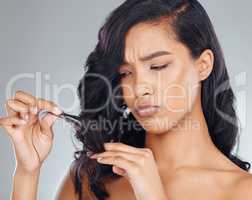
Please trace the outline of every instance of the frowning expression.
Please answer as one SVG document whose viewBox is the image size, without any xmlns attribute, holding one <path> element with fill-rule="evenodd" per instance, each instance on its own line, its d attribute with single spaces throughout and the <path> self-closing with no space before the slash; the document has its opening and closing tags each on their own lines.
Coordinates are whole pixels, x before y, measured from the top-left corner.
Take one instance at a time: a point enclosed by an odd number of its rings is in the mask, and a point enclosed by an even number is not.
<svg viewBox="0 0 252 200">
<path fill-rule="evenodd" d="M 140 23 L 131 28 L 127 34 L 125 40 L 125 48 L 124 63 L 120 66 L 119 71 L 121 78 L 121 84 L 123 91 L 123 98 L 135 117 L 146 130 L 155 133 L 165 132 L 173 126 L 189 112 L 196 100 L 196 98 L 199 94 L 199 79 L 195 65 L 195 61 L 191 56 L 187 47 L 175 39 L 171 31 L 169 31 L 161 25 L 153 25 L 144 23 Z M 144 104 L 149 104 L 158 106 L 157 111 L 144 116 L 140 115 L 135 109 Z"/>
</svg>

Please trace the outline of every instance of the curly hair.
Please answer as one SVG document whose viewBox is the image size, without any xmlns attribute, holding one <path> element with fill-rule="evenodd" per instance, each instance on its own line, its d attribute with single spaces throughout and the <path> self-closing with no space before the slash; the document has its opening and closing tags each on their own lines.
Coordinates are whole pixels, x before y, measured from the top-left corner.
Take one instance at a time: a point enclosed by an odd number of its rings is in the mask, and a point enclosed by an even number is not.
<svg viewBox="0 0 252 200">
<path fill-rule="evenodd" d="M 162 22 L 166 23 L 171 28 L 177 40 L 186 46 L 193 58 L 198 58 L 205 49 L 211 49 L 215 57 L 213 70 L 207 79 L 202 82 L 201 95 L 201 99 L 204 116 L 206 120 L 211 139 L 218 149 L 240 168 L 248 171 L 250 168 L 250 163 L 242 161 L 238 156 L 233 154 L 232 151 L 239 138 L 238 119 L 234 107 L 235 96 L 230 84 L 230 79 L 226 67 L 223 54 L 213 26 L 207 13 L 197 0 L 127 0 L 109 14 L 98 33 L 98 42 L 93 50 L 88 57 L 84 66 L 84 74 L 79 83 L 77 91 L 80 102 L 80 106 L 81 110 L 79 115 L 80 127 L 75 129 L 75 136 L 81 144 L 82 148 L 75 152 L 72 171 L 74 179 L 75 190 L 79 195 L 79 199 L 83 199 L 83 180 L 85 177 L 89 185 L 84 185 L 88 190 L 92 191 L 99 200 L 102 200 L 109 196 L 104 186 L 104 182 L 110 178 L 118 178 L 121 176 L 113 173 L 112 166 L 100 164 L 89 158 L 90 154 L 97 153 L 105 151 L 103 144 L 112 140 L 116 142 L 120 142 L 143 149 L 145 142 L 145 131 L 131 113 L 127 119 L 122 117 L 124 101 L 115 97 L 122 96 L 122 90 L 120 87 L 120 77 L 118 74 L 118 67 L 122 64 L 124 56 L 125 37 L 130 28 L 139 23 L 143 23 L 158 24 Z M 102 126 L 86 126 L 91 122 L 101 122 L 98 120 L 106 120 L 114 125 L 106 129 Z M 93 111 L 98 107 L 103 107 L 102 109 Z M 137 129 L 132 127 L 136 125 L 140 128 Z M 115 110 L 115 104 L 119 108 Z M 223 117 L 224 114 L 229 117 Z M 121 123 L 117 122 L 121 119 Z"/>
</svg>

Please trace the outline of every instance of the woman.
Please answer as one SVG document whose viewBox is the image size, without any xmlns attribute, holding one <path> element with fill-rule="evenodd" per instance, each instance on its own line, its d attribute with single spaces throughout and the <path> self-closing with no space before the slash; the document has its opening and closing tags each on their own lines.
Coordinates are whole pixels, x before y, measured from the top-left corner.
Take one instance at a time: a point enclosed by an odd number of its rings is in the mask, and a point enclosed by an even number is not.
<svg viewBox="0 0 252 200">
<path fill-rule="evenodd" d="M 127 0 L 110 14 L 99 32 L 99 41 L 94 50 L 87 59 L 85 71 L 78 88 L 81 110 L 79 117 L 80 126 L 76 128 L 76 136 L 83 145 L 82 149 L 75 152 L 75 159 L 57 194 L 57 199 L 92 199 L 129 200 L 133 199 L 144 200 L 200 199 L 223 200 L 252 198 L 252 176 L 248 173 L 250 164 L 239 159 L 232 151 L 238 137 L 238 120 L 233 104 L 235 97 L 231 87 L 221 48 L 209 18 L 203 7 L 195 0 Z M 6 105 L 8 116 L 1 118 L 0 122 L 10 136 L 14 145 L 17 163 L 14 179 L 12 199 L 36 199 L 36 195 L 40 169 L 52 146 L 53 136 L 52 126 L 57 116 L 62 113 L 53 102 L 38 98 L 18 90 L 14 99 L 8 101 Z M 97 122 L 101 119 L 108 121 L 114 125 L 108 129 L 100 126 L 85 126 L 90 122 Z M 38 111 L 45 109 L 52 112 L 38 121 Z"/>
</svg>

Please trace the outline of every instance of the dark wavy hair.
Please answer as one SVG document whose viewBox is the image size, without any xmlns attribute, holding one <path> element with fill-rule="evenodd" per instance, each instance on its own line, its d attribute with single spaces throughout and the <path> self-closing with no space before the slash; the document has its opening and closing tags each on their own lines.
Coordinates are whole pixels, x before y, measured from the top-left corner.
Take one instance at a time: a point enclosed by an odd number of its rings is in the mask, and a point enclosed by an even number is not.
<svg viewBox="0 0 252 200">
<path fill-rule="evenodd" d="M 123 98 L 115 98 L 122 95 L 122 90 L 120 87 L 120 77 L 118 73 L 118 67 L 124 62 L 124 57 L 125 37 L 130 28 L 139 23 L 158 24 L 162 22 L 166 23 L 172 30 L 177 41 L 182 43 L 189 49 L 190 53 L 193 58 L 198 58 L 205 49 L 211 49 L 214 55 L 214 66 L 212 72 L 206 80 L 202 81 L 201 96 L 203 112 L 207 123 L 211 139 L 218 149 L 239 167 L 247 171 L 250 169 L 250 163 L 242 161 L 237 155 L 234 155 L 232 151 L 239 138 L 238 119 L 233 105 L 235 98 L 234 93 L 230 85 L 230 79 L 226 67 L 222 51 L 212 24 L 205 10 L 197 0 L 127 0 L 109 14 L 99 31 L 98 42 L 93 50 L 88 57 L 84 66 L 84 74 L 79 83 L 77 92 L 80 100 L 80 105 L 81 111 L 78 117 L 80 124 L 75 130 L 75 137 L 81 144 L 81 149 L 79 149 L 73 154 L 75 159 L 72 164 L 72 175 L 75 187 L 75 191 L 81 200 L 86 195 L 87 191 L 91 191 L 100 200 L 102 200 L 109 196 L 104 186 L 104 182 L 109 179 L 122 177 L 112 172 L 112 166 L 97 163 L 96 160 L 88 158 L 90 154 L 97 153 L 105 151 L 103 144 L 112 140 L 115 142 L 120 142 L 143 149 L 145 142 L 145 131 L 131 113 L 127 118 L 123 118 L 123 107 L 124 103 Z M 106 120 L 115 126 L 107 128 L 101 126 L 86 126 L 91 122 L 100 122 L 100 120 Z M 89 110 L 102 107 L 102 109 L 94 111 Z M 83 193 L 83 183 L 86 189 Z M 102 75 L 107 81 L 100 78 Z M 120 108 L 116 110 L 115 105 Z M 136 124 L 139 129 L 134 128 Z M 108 88 L 107 82 L 111 86 Z M 117 122 L 121 119 L 121 123 Z M 85 184 L 82 180 L 86 180 Z"/>
</svg>

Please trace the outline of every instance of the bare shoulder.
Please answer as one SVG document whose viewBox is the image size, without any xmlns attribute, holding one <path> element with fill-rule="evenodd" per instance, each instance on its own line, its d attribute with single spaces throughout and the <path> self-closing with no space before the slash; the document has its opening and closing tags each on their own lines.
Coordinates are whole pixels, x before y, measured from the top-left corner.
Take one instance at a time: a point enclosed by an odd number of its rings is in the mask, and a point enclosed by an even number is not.
<svg viewBox="0 0 252 200">
<path fill-rule="evenodd" d="M 233 189 L 233 198 L 231 199 L 236 199 L 251 200 L 252 198 L 252 174 L 248 173 L 250 172 L 244 172 L 244 171 L 239 173 L 239 178 L 235 181 Z"/>
<path fill-rule="evenodd" d="M 73 178 L 71 174 L 71 168 L 69 168 L 60 185 L 56 194 L 55 200 L 76 200 L 78 199 L 78 195 L 75 192 L 74 187 Z"/>
<path fill-rule="evenodd" d="M 78 193 L 75 192 L 74 179 L 74 167 L 73 163 L 72 163 L 67 172 L 60 185 L 58 190 L 56 194 L 55 200 L 78 200 L 79 198 Z M 95 195 L 91 192 L 88 181 L 87 176 L 83 176 L 82 181 L 81 179 L 82 185 L 82 195 L 85 200 L 96 200 L 96 199 Z"/>
<path fill-rule="evenodd" d="M 119 178 L 111 180 L 107 180 L 105 184 L 105 187 L 109 194 L 108 200 L 119 200 L 117 199 L 123 200 L 125 199 L 130 200 L 128 199 L 135 200 L 136 198 L 133 189 L 131 185 L 127 179 L 123 177 L 119 177 Z"/>
</svg>

